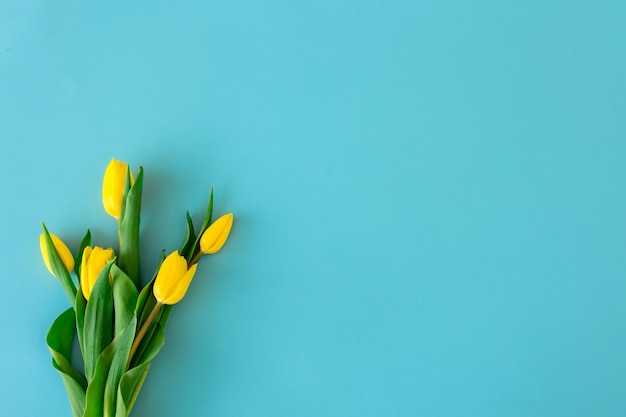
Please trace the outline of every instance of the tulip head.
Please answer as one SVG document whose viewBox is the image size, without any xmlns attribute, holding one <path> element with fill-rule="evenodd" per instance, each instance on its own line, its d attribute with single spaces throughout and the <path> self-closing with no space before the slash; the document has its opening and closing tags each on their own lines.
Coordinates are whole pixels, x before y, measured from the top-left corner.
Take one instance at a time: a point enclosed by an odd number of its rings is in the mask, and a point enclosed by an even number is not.
<svg viewBox="0 0 626 417">
<path fill-rule="evenodd" d="M 213 254 L 219 251 L 225 243 L 230 232 L 233 222 L 233 215 L 231 212 L 220 217 L 207 228 L 200 239 L 200 251 L 204 254 Z"/>
<path fill-rule="evenodd" d="M 154 283 L 153 292 L 156 299 L 159 303 L 171 305 L 179 302 L 185 295 L 197 268 L 197 264 L 195 264 L 188 269 L 188 265 L 185 258 L 175 251 L 164 260 L 160 268 Z"/>
<path fill-rule="evenodd" d="M 63 241 L 53 234 L 49 233 L 55 248 L 68 271 L 71 272 L 74 268 L 74 259 L 70 251 Z M 47 268 L 53 276 L 54 274 L 50 262 L 46 240 L 45 235 L 41 233 L 40 238 L 40 248 L 43 260 Z"/>
<path fill-rule="evenodd" d="M 128 173 L 130 172 L 130 186 L 135 182 L 132 173 L 128 169 L 128 164 L 114 159 L 112 159 L 106 168 L 103 182 L 102 195 L 102 199 L 105 210 L 108 214 L 117 219 L 119 219 L 126 183 Z"/>
<path fill-rule="evenodd" d="M 104 249 L 97 246 L 92 248 L 88 246 L 84 250 L 81 264 L 80 275 L 80 285 L 84 298 L 88 301 L 94 285 L 103 268 L 116 256 L 112 248 Z"/>
</svg>

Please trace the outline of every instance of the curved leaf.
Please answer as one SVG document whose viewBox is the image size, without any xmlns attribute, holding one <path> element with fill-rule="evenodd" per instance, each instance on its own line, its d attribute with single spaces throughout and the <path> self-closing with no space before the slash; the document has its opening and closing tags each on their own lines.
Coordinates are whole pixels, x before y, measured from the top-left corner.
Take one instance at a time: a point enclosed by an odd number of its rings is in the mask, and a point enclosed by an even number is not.
<svg viewBox="0 0 626 417">
<path fill-rule="evenodd" d="M 52 358 L 52 364 L 61 376 L 70 402 L 73 417 L 83 417 L 85 409 L 85 397 L 86 399 L 85 389 L 71 376 L 61 370 L 59 365 Z"/>
<path fill-rule="evenodd" d="M 80 272 L 82 259 L 84 250 L 86 247 L 91 245 L 91 233 L 88 228 L 87 231 L 81 242 L 79 246 L 78 252 L 75 259 L 75 269 L 76 277 L 80 277 Z"/>
<path fill-rule="evenodd" d="M 199 243 L 203 233 L 209 226 L 211 222 L 213 207 L 213 188 L 212 186 L 209 201 L 207 208 L 206 214 L 193 246 L 190 251 L 187 258 L 188 262 L 199 252 Z"/>
<path fill-rule="evenodd" d="M 145 306 L 148 300 L 152 296 L 153 298 L 153 284 L 155 280 L 161 265 L 165 258 L 165 250 L 162 250 L 158 261 L 157 267 L 152 279 L 147 283 L 141 291 L 139 295 L 135 309 L 135 313 L 139 319 L 138 326 L 140 328 L 143 323 L 142 319 Z"/>
<path fill-rule="evenodd" d="M 149 370 L 150 364 L 146 363 L 127 371 L 122 377 L 119 384 L 116 408 L 116 417 L 126 417 L 129 415 L 137 395 L 146 377 Z"/>
<path fill-rule="evenodd" d="M 54 368 L 58 371 L 62 378 L 69 399 L 72 412 L 74 417 L 82 417 L 85 406 L 85 390 L 87 385 L 86 381 L 71 365 L 71 353 L 75 327 L 75 317 L 73 308 L 69 308 L 56 318 L 47 335 L 46 340 L 52 356 L 52 363 Z"/>
<path fill-rule="evenodd" d="M 165 337 L 163 329 L 160 325 L 156 325 L 152 336 L 146 348 L 138 361 L 138 365 L 144 364 L 153 360 L 161 349 L 165 342 Z"/>
<path fill-rule="evenodd" d="M 164 305 L 163 310 L 159 319 L 159 325 L 163 328 L 165 328 L 173 307 L 173 305 Z"/>
<path fill-rule="evenodd" d="M 135 336 L 136 326 L 136 318 L 134 315 L 132 319 L 128 324 L 127 328 L 121 334 L 122 338 L 113 358 L 106 381 L 104 395 L 104 417 L 115 417 L 116 407 L 116 399 L 118 392 L 118 385 L 124 373 L 133 341 Z"/>
<path fill-rule="evenodd" d="M 74 305 L 76 294 L 76 287 L 67 268 L 60 257 L 60 256 L 44 223 L 42 223 L 46 245 L 48 252 L 48 256 L 51 268 L 55 276 L 59 280 L 67 295 L 72 306 Z"/>
<path fill-rule="evenodd" d="M 113 327 L 113 297 L 109 277 L 109 273 L 114 261 L 110 261 L 101 272 L 95 283 L 86 306 L 84 326 L 84 334 L 83 338 L 84 348 L 85 373 L 88 381 L 92 379 L 98 358 L 105 348 L 111 343 Z"/>
<path fill-rule="evenodd" d="M 71 357 L 72 345 L 75 329 L 75 314 L 73 309 L 69 308 L 56 318 L 47 334 L 46 341 L 54 361 L 59 366 L 58 370 L 67 374 L 74 379 L 85 389 L 87 385 L 85 379 L 71 366 Z"/>
<path fill-rule="evenodd" d="M 79 284 L 77 291 L 77 293 L 75 305 L 76 327 L 78 339 L 79 344 L 83 358 L 85 357 L 84 334 L 84 327 L 85 313 L 87 301 L 85 299 L 82 293 L 82 291 Z"/>
<path fill-rule="evenodd" d="M 142 192 L 143 172 L 143 168 L 140 166 L 136 181 L 126 194 L 123 200 L 119 226 L 119 266 L 130 278 L 136 288 L 140 288 L 140 262 L 139 239 L 140 216 Z"/>
<path fill-rule="evenodd" d="M 111 266 L 111 272 L 113 283 L 113 298 L 115 314 L 115 328 L 114 333 L 116 336 L 119 332 L 124 330 L 135 315 L 134 311 L 138 297 L 138 291 L 130 279 L 120 268 L 115 265 Z"/>
<path fill-rule="evenodd" d="M 193 246 L 196 240 L 196 237 L 192 220 L 188 211 L 186 213 L 186 229 L 184 239 L 179 252 L 181 256 L 186 257 L 188 261 L 190 260 L 189 256 L 189 252 L 193 250 Z"/>
<path fill-rule="evenodd" d="M 124 331 L 119 333 L 107 347 L 102 352 L 98 358 L 93 377 L 90 382 L 86 392 L 86 407 L 84 417 L 102 417 L 105 409 L 110 410 L 112 406 L 105 404 L 105 392 L 109 377 L 110 370 L 114 364 L 113 368 L 114 375 L 110 378 L 114 379 L 120 362 L 124 361 L 123 368 L 134 337 L 136 324 L 136 320 L 132 320 Z"/>
<path fill-rule="evenodd" d="M 165 337 L 161 327 L 157 325 L 153 335 L 144 353 L 138 362 L 138 365 L 125 373 L 122 377 L 120 381 L 117 402 L 117 412 L 116 417 L 125 417 L 130 413 L 149 370 L 151 362 L 163 346 L 165 341 Z"/>
</svg>

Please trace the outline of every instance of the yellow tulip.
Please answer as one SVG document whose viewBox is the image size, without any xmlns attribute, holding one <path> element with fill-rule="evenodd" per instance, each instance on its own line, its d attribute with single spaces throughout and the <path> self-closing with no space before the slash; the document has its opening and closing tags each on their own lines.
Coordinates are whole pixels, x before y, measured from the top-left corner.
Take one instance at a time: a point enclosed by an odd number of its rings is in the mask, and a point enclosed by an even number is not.
<svg viewBox="0 0 626 417">
<path fill-rule="evenodd" d="M 219 251 L 225 243 L 230 232 L 233 222 L 233 214 L 229 213 L 220 217 L 206 229 L 200 240 L 200 251 L 204 254 L 213 254 Z"/>
<path fill-rule="evenodd" d="M 160 268 L 154 283 L 153 292 L 156 299 L 159 304 L 166 304 L 170 305 L 178 303 L 185 295 L 192 280 L 197 268 L 197 263 L 188 269 L 187 261 L 184 257 L 179 255 L 178 251 L 175 251 L 164 260 Z"/>
<path fill-rule="evenodd" d="M 93 248 L 89 247 L 85 247 L 82 259 L 80 273 L 80 285 L 84 298 L 88 301 L 94 285 L 103 268 L 116 256 L 112 248 L 104 249 L 97 246 Z"/>
<path fill-rule="evenodd" d="M 126 181 L 128 169 L 128 164 L 114 159 L 112 159 L 106 169 L 103 182 L 102 195 L 103 204 L 106 212 L 113 217 L 118 219 L 120 215 L 122 202 Z M 131 171 L 130 175 L 131 185 L 135 182 Z"/>
<path fill-rule="evenodd" d="M 50 233 L 54 246 L 67 269 L 70 273 L 74 268 L 74 259 L 70 251 L 63 241 L 54 234 Z M 52 275 L 54 275 L 50 262 L 48 252 L 45 236 L 44 234 L 40 234 L 40 247 L 44 263 Z"/>
</svg>

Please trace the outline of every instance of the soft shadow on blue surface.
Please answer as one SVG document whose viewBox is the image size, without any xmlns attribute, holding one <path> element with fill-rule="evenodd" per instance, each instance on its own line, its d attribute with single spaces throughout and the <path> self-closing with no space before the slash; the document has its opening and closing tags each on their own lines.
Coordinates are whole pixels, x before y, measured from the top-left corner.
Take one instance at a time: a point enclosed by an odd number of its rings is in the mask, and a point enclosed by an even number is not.
<svg viewBox="0 0 626 417">
<path fill-rule="evenodd" d="M 3 335 L 0 401 L 6 415 L 70 415 L 61 380 L 51 367 L 44 336 L 54 317 L 67 306 L 62 291 L 41 263 L 37 242 L 41 220 L 75 248 L 86 227 L 91 227 L 98 244 L 115 243 L 115 225 L 100 206 L 100 186 L 105 166 L 112 156 L 145 167 L 142 268 L 147 281 L 161 249 L 174 250 L 181 242 L 187 208 L 199 223 L 212 185 L 215 189 L 217 214 L 235 212 L 235 226 L 226 248 L 202 266 L 185 300 L 173 312 L 164 349 L 155 362 L 136 407 L 136 415 L 165 416 L 621 416 L 625 407 L 626 294 L 626 113 L 625 5 L 620 2 L 478 2 L 338 1 L 91 2 L 0 2 L 0 184 L 3 194 L 0 216 L 3 301 L 0 305 Z"/>
</svg>

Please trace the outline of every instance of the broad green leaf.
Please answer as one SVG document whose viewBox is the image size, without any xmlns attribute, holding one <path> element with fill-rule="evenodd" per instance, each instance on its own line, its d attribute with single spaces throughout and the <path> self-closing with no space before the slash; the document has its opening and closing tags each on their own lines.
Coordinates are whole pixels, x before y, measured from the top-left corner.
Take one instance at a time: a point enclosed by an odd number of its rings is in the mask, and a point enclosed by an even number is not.
<svg viewBox="0 0 626 417">
<path fill-rule="evenodd" d="M 114 334 L 117 335 L 120 331 L 124 330 L 135 315 L 134 310 L 137 302 L 138 294 L 137 288 L 134 285 L 130 279 L 120 268 L 115 265 L 111 266 L 111 273 L 113 281 L 113 298 L 115 314 L 115 329 Z"/>
<path fill-rule="evenodd" d="M 88 228 L 87 231 L 81 242 L 79 246 L 78 252 L 75 259 L 75 274 L 80 282 L 80 276 L 81 264 L 84 250 L 87 246 L 91 246 L 91 233 Z"/>
<path fill-rule="evenodd" d="M 195 234 L 192 220 L 188 211 L 186 213 L 186 229 L 184 238 L 181 247 L 179 251 L 180 255 L 186 258 L 189 263 L 191 254 L 189 253 L 193 251 L 193 246 L 196 240 L 196 236 Z"/>
<path fill-rule="evenodd" d="M 72 306 L 74 305 L 76 294 L 76 288 L 70 274 L 58 253 L 50 235 L 44 223 L 42 223 L 46 245 L 48 252 L 48 256 L 51 268 L 57 278 L 60 282 L 66 293 Z"/>
<path fill-rule="evenodd" d="M 83 340 L 85 352 L 84 351 L 85 372 L 88 382 L 92 379 L 98 358 L 105 348 L 110 344 L 113 337 L 112 333 L 113 329 L 113 297 L 109 277 L 110 270 L 115 260 L 111 260 L 102 270 L 95 283 L 86 306 L 84 326 L 84 335 Z"/>
<path fill-rule="evenodd" d="M 52 356 L 52 364 L 61 376 L 69 399 L 73 417 L 82 417 L 85 405 L 85 390 L 87 385 L 86 381 L 71 365 L 71 353 L 75 327 L 75 317 L 73 308 L 69 308 L 55 319 L 47 335 L 46 341 Z"/>
<path fill-rule="evenodd" d="M 104 400 L 104 417 L 115 417 L 116 405 L 116 399 L 118 391 L 118 386 L 126 368 L 128 358 L 135 335 L 136 327 L 136 318 L 134 315 L 132 319 L 128 324 L 127 328 L 121 333 L 122 339 L 116 351 L 109 370 L 105 385 Z"/>
<path fill-rule="evenodd" d="M 86 399 L 85 389 L 74 378 L 62 371 L 60 366 L 52 358 L 52 364 L 61 376 L 69 399 L 73 417 L 83 417 L 85 410 L 85 397 Z"/>
<path fill-rule="evenodd" d="M 140 217 L 143 175 L 143 168 L 140 166 L 136 181 L 125 196 L 123 200 L 119 226 L 119 266 L 130 278 L 136 288 L 140 288 L 140 264 L 139 239 Z"/>
<path fill-rule="evenodd" d="M 127 328 L 116 336 L 113 340 L 102 352 L 98 357 L 93 376 L 89 383 L 86 393 L 86 407 L 84 417 L 103 417 L 105 406 L 104 396 L 109 372 L 117 354 L 122 351 L 128 352 L 132 344 L 136 322 L 132 319 Z"/>
<path fill-rule="evenodd" d="M 150 342 L 142 358 L 138 361 L 138 365 L 126 372 L 120 381 L 117 402 L 117 413 L 116 417 L 124 417 L 130 413 L 138 394 L 142 386 L 150 366 L 151 362 L 163 346 L 165 341 L 165 337 L 162 328 L 157 325 Z"/>
<path fill-rule="evenodd" d="M 195 241 L 189 257 L 187 258 L 188 262 L 195 257 L 195 256 L 199 251 L 199 243 L 203 233 L 209 226 L 211 222 L 213 207 L 213 188 L 212 186 L 209 201 L 206 214 L 199 232 Z"/>
<path fill-rule="evenodd" d="M 72 343 L 75 329 L 75 320 L 74 311 L 72 308 L 68 308 L 55 319 L 47 334 L 46 341 L 53 356 L 56 354 L 69 359 L 71 356 Z"/>
<path fill-rule="evenodd" d="M 72 378 L 84 389 L 87 385 L 85 379 L 71 366 L 71 356 L 72 346 L 75 330 L 75 314 L 73 309 L 69 308 L 56 318 L 51 327 L 47 335 L 46 341 L 54 361 L 58 366 L 58 370 Z"/>
<path fill-rule="evenodd" d="M 136 398 L 146 377 L 150 367 L 150 363 L 145 363 L 134 368 L 128 371 L 122 376 L 118 390 L 116 409 L 116 417 L 126 417 L 130 414 Z"/>
</svg>

